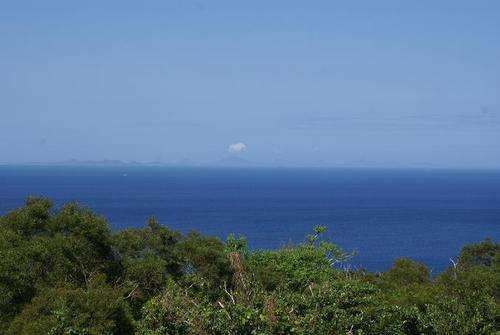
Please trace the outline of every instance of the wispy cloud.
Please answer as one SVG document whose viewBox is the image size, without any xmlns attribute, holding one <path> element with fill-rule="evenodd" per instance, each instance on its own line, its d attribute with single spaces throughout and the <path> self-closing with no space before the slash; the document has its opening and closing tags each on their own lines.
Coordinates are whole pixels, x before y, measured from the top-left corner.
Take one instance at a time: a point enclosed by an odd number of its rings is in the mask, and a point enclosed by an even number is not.
<svg viewBox="0 0 500 335">
<path fill-rule="evenodd" d="M 392 129 L 407 130 L 432 129 L 437 128 L 441 130 L 451 129 L 456 130 L 495 130 L 500 129 L 500 113 L 490 109 L 483 107 L 476 112 L 464 113 L 453 113 L 449 112 L 437 113 L 422 112 L 418 113 L 403 113 L 399 114 L 393 113 L 376 113 L 372 114 L 368 113 L 363 113 L 343 115 L 323 115 L 296 120 L 293 124 L 291 128 L 304 130 L 311 129 L 324 130 L 331 129 L 349 129 L 353 130 L 366 128 L 385 130 Z"/>
</svg>

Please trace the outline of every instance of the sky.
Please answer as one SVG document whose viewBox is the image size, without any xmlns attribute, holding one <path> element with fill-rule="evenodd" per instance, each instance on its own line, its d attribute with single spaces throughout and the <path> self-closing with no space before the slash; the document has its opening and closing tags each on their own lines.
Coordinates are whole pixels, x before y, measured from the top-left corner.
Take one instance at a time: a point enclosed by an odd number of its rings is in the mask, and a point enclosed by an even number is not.
<svg viewBox="0 0 500 335">
<path fill-rule="evenodd" d="M 56 162 L 70 159 L 89 160 L 106 159 L 173 162 L 187 159 L 204 164 L 235 157 L 262 164 L 290 166 L 350 166 L 500 168 L 500 2 L 496 0 L 348 1 L 259 1 L 178 0 L 122 1 L 38 1 L 0 1 L 0 163 Z"/>
</svg>

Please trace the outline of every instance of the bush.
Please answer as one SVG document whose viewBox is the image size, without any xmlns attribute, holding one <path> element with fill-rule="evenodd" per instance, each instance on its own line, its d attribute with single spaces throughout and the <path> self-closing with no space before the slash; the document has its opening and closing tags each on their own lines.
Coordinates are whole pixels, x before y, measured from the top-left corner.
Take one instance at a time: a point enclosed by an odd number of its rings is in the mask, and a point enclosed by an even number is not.
<svg viewBox="0 0 500 335">
<path fill-rule="evenodd" d="M 323 227 L 316 227 L 303 243 L 287 246 L 277 250 L 249 251 L 243 238 L 228 237 L 226 242 L 194 232 L 184 235 L 170 230 L 151 218 L 142 229 L 127 229 L 113 234 L 103 218 L 76 204 L 68 204 L 54 211 L 49 200 L 41 198 L 28 198 L 25 206 L 0 217 L 0 334 L 191 334 L 438 334 L 494 334 L 500 332 L 500 245 L 490 240 L 464 247 L 454 265 L 433 279 L 424 265 L 407 259 L 398 259 L 388 271 L 378 274 L 340 270 L 334 266 L 349 257 L 335 245 L 322 239 Z"/>
<path fill-rule="evenodd" d="M 67 334 L 82 335 L 121 334 L 133 334 L 133 322 L 129 312 L 129 308 L 119 289 L 114 289 L 106 284 L 102 275 L 90 279 L 88 288 L 62 287 L 46 289 L 32 299 L 12 321 L 5 334 L 31 334 L 36 335 L 41 334 L 60 335 Z"/>
</svg>

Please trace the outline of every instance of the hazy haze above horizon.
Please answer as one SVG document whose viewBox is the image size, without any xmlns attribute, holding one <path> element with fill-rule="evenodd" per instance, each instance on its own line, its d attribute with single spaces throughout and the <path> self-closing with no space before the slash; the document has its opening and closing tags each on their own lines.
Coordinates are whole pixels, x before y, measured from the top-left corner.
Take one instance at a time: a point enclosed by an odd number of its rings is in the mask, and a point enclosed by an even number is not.
<svg viewBox="0 0 500 335">
<path fill-rule="evenodd" d="M 171 162 L 186 159 L 205 164 L 230 156 L 268 164 L 314 166 L 329 165 L 471 167 L 500 168 L 500 2 L 496 1 L 349 1 L 158 1 L 74 1 L 5 1 L 0 8 L 0 163 L 51 162 L 70 159 L 91 160 L 106 159 Z"/>
</svg>

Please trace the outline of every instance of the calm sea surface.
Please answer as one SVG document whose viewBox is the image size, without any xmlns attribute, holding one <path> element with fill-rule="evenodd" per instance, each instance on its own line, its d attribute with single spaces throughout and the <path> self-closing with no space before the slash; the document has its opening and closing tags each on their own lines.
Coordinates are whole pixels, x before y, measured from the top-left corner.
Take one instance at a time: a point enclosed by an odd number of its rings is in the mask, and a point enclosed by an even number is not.
<svg viewBox="0 0 500 335">
<path fill-rule="evenodd" d="M 395 258 L 405 256 L 424 262 L 435 273 L 446 267 L 464 244 L 480 241 L 487 236 L 500 241 L 500 171 L 392 170 L 370 169 L 244 169 L 129 167 L 26 167 L 0 166 L 0 215 L 21 205 L 27 195 L 42 195 L 52 198 L 56 205 L 75 200 L 105 216 L 114 229 L 142 226 L 148 216 L 155 215 L 161 223 L 185 232 L 193 229 L 223 238 L 231 233 L 246 235 L 250 248 L 276 248 L 291 241 L 298 242 L 316 225 L 325 225 L 328 229 L 327 237 L 348 251 L 357 250 L 357 255 L 351 262 L 353 267 L 361 267 L 375 271 L 387 269 Z"/>
</svg>

